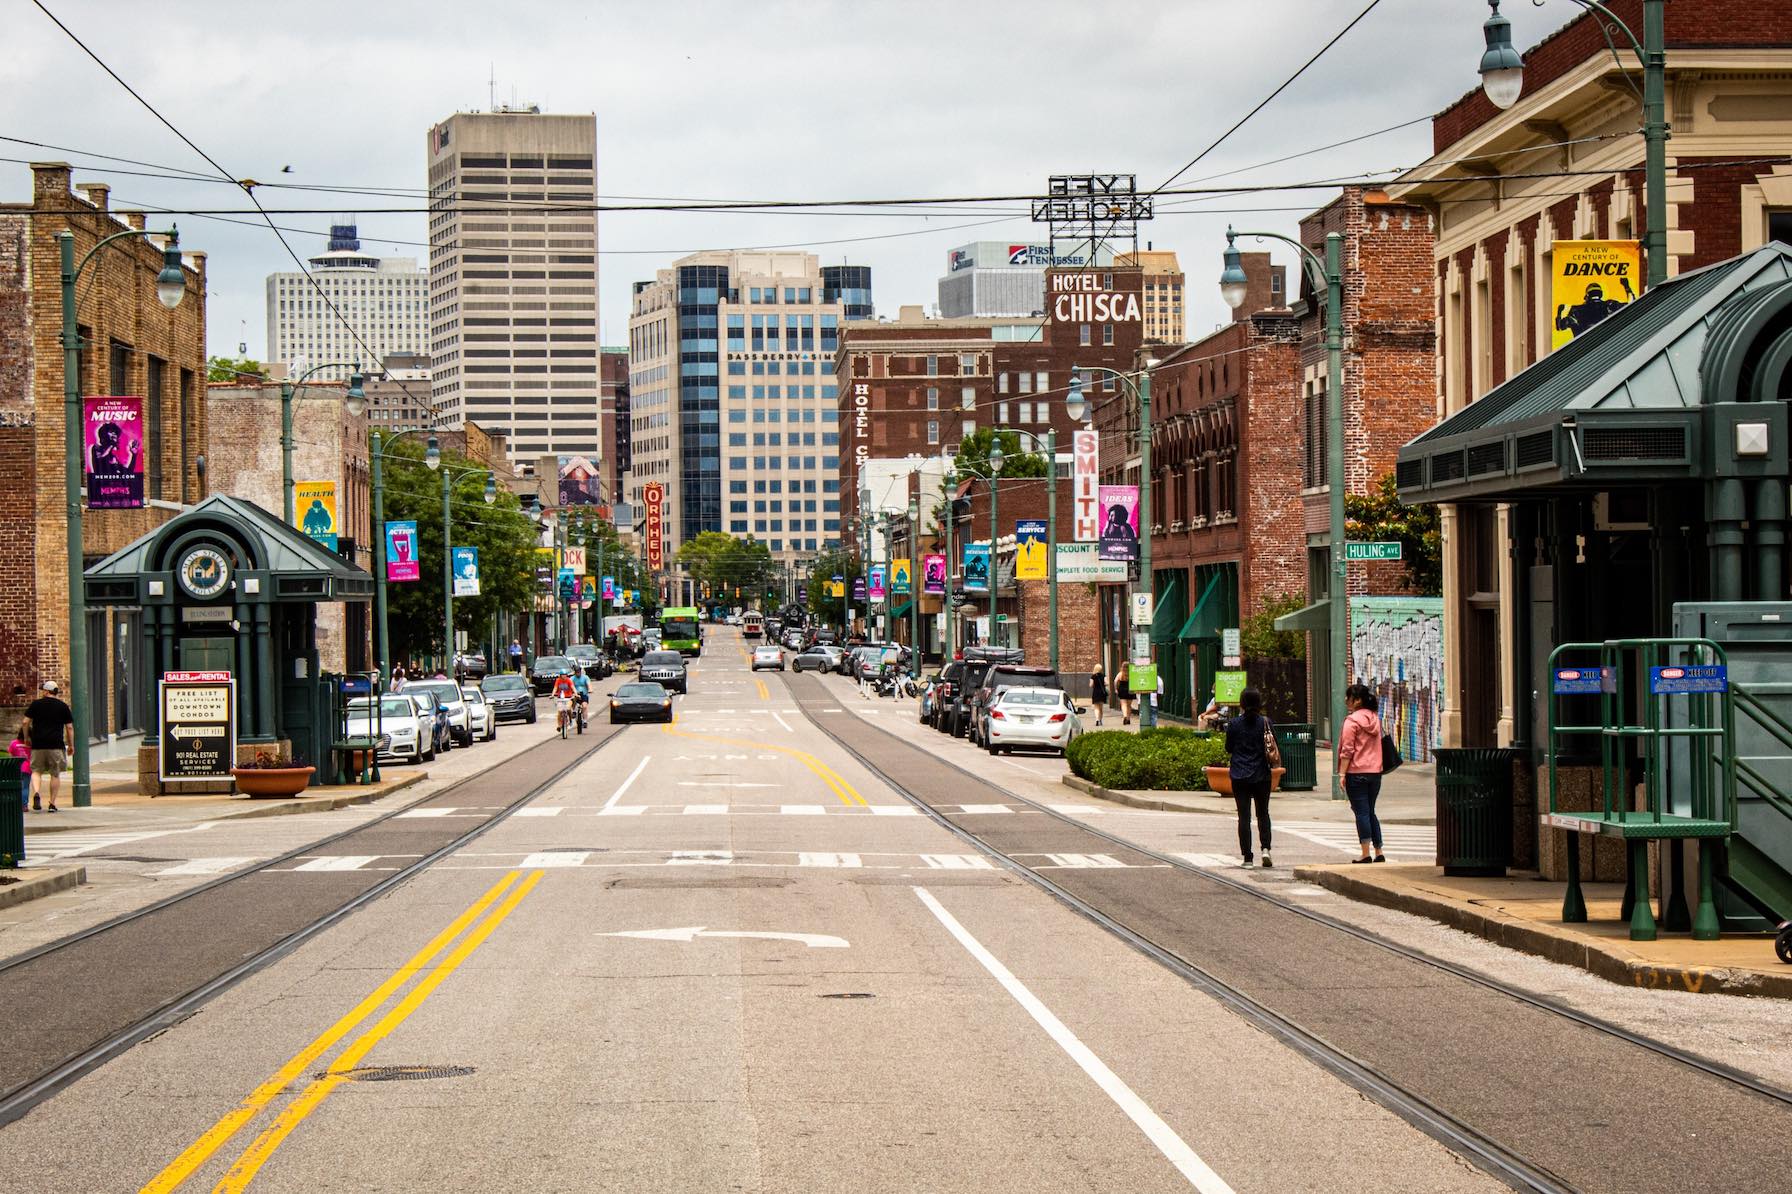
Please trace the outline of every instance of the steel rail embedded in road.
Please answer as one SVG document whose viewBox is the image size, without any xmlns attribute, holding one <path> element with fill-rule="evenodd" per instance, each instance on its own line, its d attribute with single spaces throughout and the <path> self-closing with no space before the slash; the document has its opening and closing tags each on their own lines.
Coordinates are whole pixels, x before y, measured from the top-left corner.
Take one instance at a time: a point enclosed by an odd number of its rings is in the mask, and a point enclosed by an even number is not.
<svg viewBox="0 0 1792 1194">
<path fill-rule="evenodd" d="M 1244 990 L 1252 978 L 1280 979 L 1274 968 L 1291 966 L 1291 955 L 1298 958 L 1301 943 L 1289 940 L 1288 933 L 1261 932 L 1252 937 L 1211 943 L 1235 953 L 1215 953 L 1216 959 L 1242 973 L 1244 982 L 1229 980 L 1190 959 L 1199 950 L 1163 944 L 1164 939 L 1226 936 L 1213 927 L 1228 911 L 1205 900 L 1196 906 L 1199 916 L 1168 924 L 1160 900 L 1140 901 L 1136 890 L 1120 891 L 1125 875 L 1139 876 L 1138 867 L 1065 872 L 1076 878 L 1053 879 L 1013 856 L 1062 851 L 1088 852 L 1088 838 L 1097 839 L 1150 862 L 1152 873 L 1162 876 L 1165 863 L 1188 881 L 1205 881 L 1231 896 L 1249 894 L 1275 912 L 1294 912 L 1308 924 L 1390 950 L 1407 964 L 1418 965 L 1451 980 L 1468 982 L 1484 992 L 1482 998 L 1511 998 L 1524 1014 L 1542 1013 L 1546 1021 L 1558 1023 L 1557 1035 L 1594 1029 L 1589 1042 L 1605 1041 L 1605 1049 L 1639 1046 L 1638 1053 L 1612 1056 L 1613 1068 L 1596 1072 L 1592 1080 L 1618 1086 L 1636 1077 L 1618 1078 L 1618 1068 L 1637 1069 L 1645 1055 L 1686 1068 L 1696 1082 L 1716 1077 L 1722 1085 L 1709 1093 L 1716 1097 L 1725 1089 L 1735 1091 L 1728 1101 L 1730 1114 L 1751 1124 L 1745 1131 L 1713 1106 L 1697 1105 L 1700 1092 L 1680 1092 L 1649 1086 L 1680 1104 L 1682 1095 L 1703 1114 L 1699 1132 L 1691 1133 L 1692 1124 L 1684 1125 L 1689 1140 L 1747 1169 L 1738 1187 L 1759 1176 L 1756 1164 L 1771 1170 L 1784 1147 L 1771 1127 L 1757 1123 L 1761 1106 L 1746 1107 L 1750 1099 L 1765 1098 L 1780 1106 L 1787 1102 L 1786 1093 L 1747 1075 L 1597 1019 L 1525 995 L 1506 986 L 1283 901 L 1265 893 L 1089 826 L 1029 799 L 1016 795 L 980 776 L 885 730 L 869 739 L 861 733 L 852 738 L 834 731 L 817 712 L 821 705 L 798 694 L 796 702 L 813 723 L 864 766 L 935 821 L 1077 912 L 1157 961 L 1449 1147 L 1456 1149 L 1505 1183 L 1521 1189 L 1558 1190 L 1597 1185 L 1602 1175 L 1611 1181 L 1611 1171 L 1599 1169 L 1591 1148 L 1585 1150 L 1591 1168 L 1582 1183 L 1559 1170 L 1573 1167 L 1583 1156 L 1570 1145 L 1532 1135 L 1529 1148 L 1508 1145 L 1464 1118 L 1444 1110 L 1438 1097 L 1417 1090 L 1410 1074 L 1403 1081 L 1389 1067 L 1424 1065 L 1418 1072 L 1430 1076 L 1432 1066 L 1440 1072 L 1432 1087 L 1440 1086 L 1457 1098 L 1499 1099 L 1496 1090 L 1533 1087 L 1539 1075 L 1536 1059 L 1515 1051 L 1507 1064 L 1462 1072 L 1462 1053 L 1472 1052 L 1476 1040 L 1484 1050 L 1493 1035 L 1518 1032 L 1518 1040 L 1543 1051 L 1542 1061 L 1551 1059 L 1546 1047 L 1519 1031 L 1513 1015 L 1489 1016 L 1487 1026 L 1479 1029 L 1464 1022 L 1473 1011 L 1463 999 L 1450 1002 L 1465 1018 L 1444 1033 L 1451 1039 L 1432 1043 L 1439 1047 L 1413 1057 L 1410 1042 L 1393 1042 L 1358 1031 L 1358 1047 L 1350 1048 L 1299 1023 L 1315 1014 L 1312 1008 L 1291 1016 L 1270 1006 L 1274 993 L 1260 999 Z M 1048 830 L 1022 830 L 1013 817 L 983 822 L 993 828 L 974 830 L 958 823 L 957 816 L 943 811 L 917 790 L 916 774 L 933 764 L 953 773 L 949 782 L 942 775 L 941 790 L 977 785 L 1045 814 L 1050 820 Z M 1298 1004 L 1314 993 L 1300 991 L 1299 985 L 1342 991 L 1349 989 L 1352 957 L 1321 941 L 1308 944 L 1313 959 L 1342 972 L 1327 980 L 1298 984 L 1281 979 L 1291 1002 Z M 1029 834 L 1057 835 L 1044 849 L 1018 849 L 989 839 Z M 1559 1135 L 1601 1127 L 1595 1123 L 1563 1121 Z M 1554 1151 L 1560 1163 L 1544 1163 L 1532 1154 L 1540 1146 Z M 1270 957 L 1268 973 L 1253 973 L 1253 964 L 1260 965 L 1266 943 Z M 1474 1083 L 1459 1094 L 1448 1089 L 1452 1081 Z M 1564 1070 L 1579 1064 L 1578 1059 L 1564 1055 L 1559 1058 Z M 1070 889 L 1073 883 L 1095 890 L 1088 897 Z M 1738 1150 L 1725 1153 L 1723 1139 L 1735 1138 Z M 1378 969 L 1369 972 L 1385 986 L 1388 976 Z M 1387 1060 L 1379 1065 L 1369 1060 L 1379 1049 Z M 903 760 L 872 756 L 902 751 Z M 1338 1029 L 1348 1035 L 1353 1025 L 1341 1022 Z M 1622 1120 L 1612 1119 L 1604 1126 L 1615 1129 Z M 1140 922 L 1159 921 L 1157 931 Z M 1777 1188 L 1778 1179 L 1777 1174 L 1765 1188 Z M 1606 1157 L 1631 1157 L 1621 1150 Z M 1662 1136 L 1663 1146 L 1671 1148 L 1670 1136 Z M 1398 987 L 1389 987 L 1388 995 L 1398 995 Z M 888 750 L 875 750 L 879 742 L 887 744 Z M 1598 1118 L 1590 1106 L 1585 1115 Z"/>
<path fill-rule="evenodd" d="M 338 901 L 322 891 L 328 905 L 273 941 L 251 946 L 253 952 L 103 1031 L 99 1039 L 67 1052 L 43 1070 L 14 1083 L 0 1095 L 0 1127 L 17 1119 L 71 1083 L 145 1039 L 185 1019 L 211 999 L 286 956 L 313 937 L 487 832 L 557 783 L 619 735 L 606 727 L 592 742 L 475 825 L 440 842 L 411 861 Z M 42 947 L 0 968 L 0 1006 L 41 1008 L 45 989 L 63 990 L 67 985 L 35 982 L 29 964 L 59 964 L 76 952 L 69 947 L 108 941 L 108 936 L 186 912 L 196 897 L 248 881 L 291 874 L 269 869 L 300 856 L 317 854 L 319 846 L 382 830 L 393 831 L 393 817 L 438 802 L 475 780 L 490 779 L 496 767 L 455 782 L 424 800 L 276 858 Z M 352 876 L 370 877 L 364 870 L 302 876 L 298 881 L 309 884 Z M 423 818 L 405 825 L 413 833 L 425 832 L 418 827 L 442 824 L 436 818 Z M 4 990 L 9 984 L 23 984 L 15 997 Z M 77 996 L 54 1001 L 63 1004 L 78 1003 Z"/>
</svg>

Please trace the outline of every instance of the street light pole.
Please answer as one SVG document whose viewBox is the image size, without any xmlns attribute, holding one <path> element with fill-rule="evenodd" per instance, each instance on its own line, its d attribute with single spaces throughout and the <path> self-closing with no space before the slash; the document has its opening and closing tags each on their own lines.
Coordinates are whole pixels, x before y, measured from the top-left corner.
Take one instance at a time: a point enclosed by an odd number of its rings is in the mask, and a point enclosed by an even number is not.
<svg viewBox="0 0 1792 1194">
<path fill-rule="evenodd" d="M 88 681 L 82 503 L 84 439 L 84 420 L 80 395 L 79 363 L 81 343 L 77 316 L 76 287 L 78 276 L 102 249 L 116 241 L 133 237 L 165 236 L 164 265 L 156 280 L 157 299 L 168 310 L 180 305 L 186 286 L 175 227 L 165 231 L 130 229 L 105 236 L 76 264 L 74 232 L 67 230 L 56 233 L 60 254 L 62 325 L 61 341 L 64 353 L 64 392 L 65 502 L 69 636 L 68 694 L 72 717 L 73 755 L 71 762 L 72 801 L 76 808 L 91 805 L 90 740 L 92 725 L 91 693 Z"/>
<path fill-rule="evenodd" d="M 455 649 L 453 614 L 453 562 L 451 507 L 452 486 L 452 470 L 445 467 L 442 471 L 442 509 L 444 549 L 443 566 L 444 588 L 443 592 L 445 633 L 444 647 L 445 665 L 442 672 L 446 675 L 452 675 Z"/>
<path fill-rule="evenodd" d="M 909 584 L 911 635 L 911 677 L 918 679 L 921 671 L 922 647 L 920 639 L 919 587 L 914 566 L 918 552 L 919 537 L 920 501 L 918 495 L 910 500 L 908 507 Z"/>
<path fill-rule="evenodd" d="M 1045 436 L 1048 462 L 1048 529 L 1047 533 L 1049 666 L 1056 673 L 1059 669 L 1060 648 L 1059 629 L 1059 600 L 1057 558 L 1057 492 L 1055 428 L 1048 428 Z"/>
<path fill-rule="evenodd" d="M 345 368 L 358 369 L 358 362 L 334 362 L 317 365 L 307 370 L 295 380 L 281 382 L 281 423 L 282 479 L 285 523 L 289 526 L 295 525 L 295 514 L 293 458 L 294 449 L 293 428 L 293 405 L 296 392 L 304 387 L 306 380 L 319 371 L 330 368 Z M 346 399 L 351 414 L 359 414 L 364 397 L 361 373 L 352 373 Z"/>
<path fill-rule="evenodd" d="M 1248 295 L 1248 285 L 1234 241 L 1238 236 L 1278 240 L 1297 249 L 1314 285 L 1326 288 L 1327 412 L 1327 464 L 1330 548 L 1328 598 L 1331 677 L 1329 734 L 1336 743 L 1345 717 L 1344 692 L 1350 681 L 1347 635 L 1347 586 L 1344 452 L 1344 399 L 1342 357 L 1342 233 L 1327 233 L 1324 261 L 1307 246 L 1288 237 L 1270 233 L 1236 232 L 1229 228 L 1221 283 L 1222 297 L 1236 310 Z M 1331 798 L 1343 799 L 1342 777 L 1334 769 Z"/>
</svg>

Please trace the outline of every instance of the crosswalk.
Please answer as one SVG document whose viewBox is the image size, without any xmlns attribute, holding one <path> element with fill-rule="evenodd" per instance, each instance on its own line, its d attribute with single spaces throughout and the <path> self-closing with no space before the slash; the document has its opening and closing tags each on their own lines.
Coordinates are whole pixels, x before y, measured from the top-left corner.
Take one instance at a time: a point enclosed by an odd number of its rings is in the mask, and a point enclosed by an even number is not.
<svg viewBox="0 0 1792 1194">
<path fill-rule="evenodd" d="M 1360 854 L 1360 844 L 1353 824 L 1336 822 L 1290 822 L 1276 821 L 1273 826 L 1276 834 L 1289 834 L 1310 842 L 1354 855 Z M 1435 828 L 1431 826 L 1383 826 L 1384 852 L 1390 857 L 1398 856 L 1407 859 L 1428 859 L 1434 857 L 1436 850 Z"/>
<path fill-rule="evenodd" d="M 28 835 L 26 843 L 26 867 L 41 866 L 133 843 L 192 831 L 192 826 L 178 829 L 100 832 L 71 831 L 49 834 Z"/>
</svg>

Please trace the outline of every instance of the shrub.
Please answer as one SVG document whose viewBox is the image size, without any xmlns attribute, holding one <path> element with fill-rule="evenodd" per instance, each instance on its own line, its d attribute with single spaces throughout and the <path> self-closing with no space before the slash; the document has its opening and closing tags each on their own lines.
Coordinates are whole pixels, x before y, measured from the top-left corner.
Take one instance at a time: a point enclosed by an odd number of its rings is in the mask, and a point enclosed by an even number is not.
<svg viewBox="0 0 1792 1194">
<path fill-rule="evenodd" d="M 1085 780 L 1111 789 L 1200 791 L 1208 789 L 1204 767 L 1225 764 L 1227 757 L 1222 740 L 1197 736 L 1193 730 L 1180 727 L 1164 727 L 1133 734 L 1117 731 L 1100 731 L 1083 735 L 1071 743 L 1065 754 L 1072 772 Z"/>
</svg>

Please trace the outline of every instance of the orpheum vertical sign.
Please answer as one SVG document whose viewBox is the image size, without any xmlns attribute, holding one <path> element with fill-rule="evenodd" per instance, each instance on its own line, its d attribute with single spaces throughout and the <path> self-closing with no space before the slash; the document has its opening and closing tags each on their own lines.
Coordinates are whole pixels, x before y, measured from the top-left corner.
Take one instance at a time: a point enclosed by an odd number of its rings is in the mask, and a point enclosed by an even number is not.
<svg viewBox="0 0 1792 1194">
<path fill-rule="evenodd" d="M 1099 439 L 1097 431 L 1084 429 L 1073 433 L 1073 505 L 1074 539 L 1078 542 L 1094 542 L 1099 539 L 1102 522 L 1102 513 L 1099 498 Z"/>
<path fill-rule="evenodd" d="M 643 502 L 645 509 L 645 530 L 648 568 L 657 572 L 663 565 L 663 513 L 664 485 L 658 482 L 651 482 L 643 486 Z"/>
</svg>

